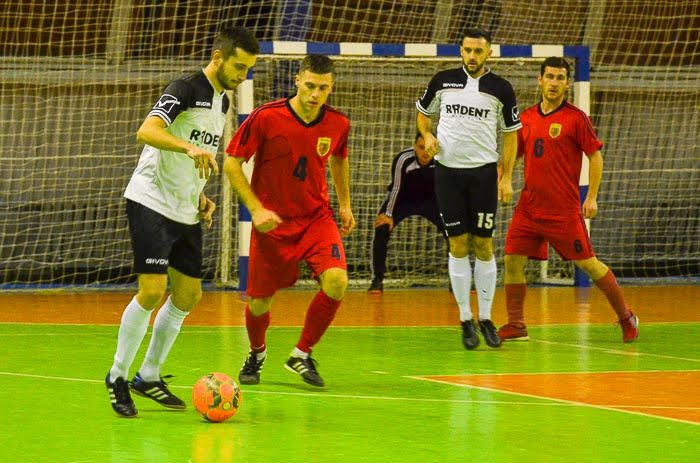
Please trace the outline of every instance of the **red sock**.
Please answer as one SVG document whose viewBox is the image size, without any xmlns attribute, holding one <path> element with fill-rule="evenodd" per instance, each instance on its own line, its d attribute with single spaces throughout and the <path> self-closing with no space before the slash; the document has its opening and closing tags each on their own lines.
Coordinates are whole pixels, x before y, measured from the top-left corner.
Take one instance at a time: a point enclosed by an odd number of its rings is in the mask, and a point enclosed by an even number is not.
<svg viewBox="0 0 700 463">
<path fill-rule="evenodd" d="M 625 302 L 623 295 L 614 275 L 610 269 L 602 278 L 595 281 L 595 283 L 603 292 L 616 313 L 619 319 L 624 319 L 629 316 L 630 312 Z"/>
<path fill-rule="evenodd" d="M 519 328 L 524 327 L 524 301 L 526 293 L 526 283 L 520 284 L 505 284 L 506 307 L 508 316 L 509 323 Z"/>
<path fill-rule="evenodd" d="M 341 302 L 342 301 L 333 299 L 327 296 L 321 289 L 311 303 L 307 311 L 301 337 L 296 347 L 305 352 L 310 352 L 311 348 L 319 341 L 333 320 Z"/>
<path fill-rule="evenodd" d="M 246 309 L 245 313 L 246 319 L 246 326 L 252 352 L 259 353 L 266 350 L 265 341 L 266 331 L 270 324 L 270 315 L 269 311 L 259 316 L 254 316 L 250 310 L 249 305 L 246 305 Z"/>
</svg>

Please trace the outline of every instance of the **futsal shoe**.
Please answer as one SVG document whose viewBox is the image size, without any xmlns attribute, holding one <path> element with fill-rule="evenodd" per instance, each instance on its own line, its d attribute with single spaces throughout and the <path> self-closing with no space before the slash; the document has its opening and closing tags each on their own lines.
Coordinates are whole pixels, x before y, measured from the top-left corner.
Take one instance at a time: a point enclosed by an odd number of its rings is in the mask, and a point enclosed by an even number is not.
<svg viewBox="0 0 700 463">
<path fill-rule="evenodd" d="M 529 340 L 528 332 L 526 327 L 523 323 L 522 327 L 518 327 L 510 323 L 508 323 L 500 328 L 497 333 L 499 337 L 502 341 L 525 341 Z"/>
<path fill-rule="evenodd" d="M 285 364 L 286 369 L 300 375 L 304 382 L 317 387 L 324 387 L 324 383 L 316 368 L 317 363 L 316 360 L 311 358 L 310 353 L 308 358 L 290 356 L 290 357 Z"/>
<path fill-rule="evenodd" d="M 637 316 L 630 312 L 630 315 L 624 319 L 620 319 L 618 323 L 621 327 L 623 334 L 623 342 L 628 343 L 632 342 L 638 338 L 639 332 L 638 327 L 639 321 Z"/>
<path fill-rule="evenodd" d="M 256 353 L 251 350 L 242 368 L 239 373 L 238 379 L 240 384 L 253 385 L 259 384 L 260 380 L 260 374 L 266 357 L 259 360 Z"/>
<path fill-rule="evenodd" d="M 168 408 L 181 410 L 186 408 L 185 402 L 180 399 L 170 392 L 164 379 L 171 378 L 171 374 L 160 378 L 160 381 L 147 381 L 143 380 L 138 372 L 129 383 L 131 390 L 136 394 L 140 396 L 152 399 L 161 405 Z"/>
<path fill-rule="evenodd" d="M 475 325 L 473 319 L 461 322 L 462 330 L 462 340 L 463 344 L 466 349 L 471 350 L 475 349 L 479 344 L 479 338 L 477 334 Z"/>
<path fill-rule="evenodd" d="M 373 280 L 371 283 L 370 287 L 368 289 L 368 293 L 372 295 L 381 295 L 383 292 L 383 282 L 378 280 Z"/>
<path fill-rule="evenodd" d="M 120 377 L 113 382 L 110 381 L 110 374 L 108 373 L 105 379 L 105 383 L 109 393 L 112 407 L 115 412 L 122 417 L 131 418 L 138 416 L 138 410 L 137 410 L 129 392 L 127 381 Z"/>
<path fill-rule="evenodd" d="M 501 346 L 502 341 L 497 333 L 494 325 L 491 320 L 486 319 L 484 320 L 479 320 L 479 327 L 482 334 L 487 345 L 494 348 L 497 348 Z"/>
</svg>

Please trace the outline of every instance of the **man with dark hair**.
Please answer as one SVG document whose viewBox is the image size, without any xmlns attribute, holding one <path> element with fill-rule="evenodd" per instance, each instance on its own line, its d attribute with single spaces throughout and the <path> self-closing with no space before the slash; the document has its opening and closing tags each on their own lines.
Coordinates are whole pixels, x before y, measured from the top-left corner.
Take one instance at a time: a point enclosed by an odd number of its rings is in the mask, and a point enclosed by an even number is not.
<svg viewBox="0 0 700 463">
<path fill-rule="evenodd" d="M 466 349 L 475 349 L 479 343 L 469 301 L 472 272 L 468 251 L 473 247 L 475 256 L 474 277 L 479 308 L 479 328 L 489 347 L 499 347 L 501 343 L 491 319 L 491 311 L 497 276 L 492 240 L 498 201 L 509 202 L 512 197 L 512 172 L 517 146 L 517 129 L 521 126 L 514 92 L 509 82 L 491 72 L 485 63 L 492 53 L 490 33 L 477 29 L 468 29 L 463 35 L 460 49 L 463 67 L 439 72 L 432 78 L 423 95 L 416 101 L 418 130 L 424 135 L 427 154 L 436 158 L 435 171 L 437 200 L 448 238 L 450 252 L 448 267 L 453 293 L 459 307 L 463 343 Z M 500 131 L 503 136 L 503 177 L 497 181 L 497 162 L 499 158 L 497 139 Z M 440 114 L 436 138 L 432 132 L 431 115 Z"/>
<path fill-rule="evenodd" d="M 435 161 L 425 153 L 425 143 L 422 135 L 417 132 L 413 147 L 405 149 L 397 154 L 392 161 L 391 180 L 387 194 L 375 220 L 374 226 L 375 230 L 372 245 L 372 281 L 368 290 L 369 294 L 381 294 L 383 290 L 383 280 L 386 270 L 386 259 L 388 243 L 393 230 L 404 219 L 410 216 L 420 216 L 426 218 L 443 232 L 443 226 L 440 218 L 435 195 L 434 174 Z"/>
<path fill-rule="evenodd" d="M 137 140 L 145 145 L 124 195 L 127 200 L 127 212 L 134 255 L 134 269 L 138 276 L 138 293 L 124 310 L 120 325 L 114 362 L 105 380 L 113 410 L 122 417 L 135 417 L 138 413 L 128 390 L 151 399 L 168 408 L 185 409 L 185 403 L 170 392 L 160 375 L 160 370 L 179 332 L 185 318 L 201 298 L 202 234 L 200 220 L 210 227 L 215 206 L 202 192 L 211 172 L 219 173 L 215 158 L 223 131 L 229 104 L 225 91 L 234 89 L 245 80 L 247 72 L 255 63 L 259 48 L 257 39 L 244 28 L 224 30 L 215 40 L 210 61 L 204 69 L 169 83 L 138 130 Z M 142 366 L 127 385 L 129 370 L 146 332 L 152 312 L 160 303 L 170 280 L 172 293 L 155 317 L 152 336 Z"/>
<path fill-rule="evenodd" d="M 258 384 L 266 353 L 266 332 L 270 322 L 270 310 L 276 291 L 293 285 L 297 279 L 299 262 L 305 261 L 320 284 L 320 289 L 308 308 L 300 339 L 287 360 L 285 368 L 300 375 L 306 383 L 319 387 L 325 386 L 310 353 L 331 323 L 339 307 L 347 285 L 346 261 L 341 236 L 349 234 L 355 226 L 350 200 L 347 141 L 349 130 L 349 118 L 325 103 L 334 86 L 333 63 L 326 55 L 309 55 L 303 59 L 295 81 L 297 91 L 295 96 L 270 102 L 257 108 L 238 129 L 228 146 L 224 170 L 234 190 L 251 213 L 253 227 L 251 238 L 249 261 L 248 303 L 246 307 L 246 324 L 250 345 L 249 354 L 239 374 L 240 384 Z M 334 219 L 329 199 L 325 172 L 328 163 L 339 202 L 340 230 Z M 254 156 L 255 163 L 250 184 L 243 174 L 241 164 Z"/>
<path fill-rule="evenodd" d="M 527 258 L 547 260 L 549 242 L 563 259 L 571 260 L 588 275 L 603 292 L 617 315 L 623 334 L 623 342 L 631 342 L 638 337 L 638 318 L 628 309 L 621 291 L 611 270 L 595 257 L 584 219 L 595 217 L 598 211 L 597 196 L 602 176 L 603 160 L 600 150 L 602 146 L 587 115 L 565 99 L 570 83 L 570 65 L 561 57 L 550 57 L 543 61 L 538 81 L 542 94 L 542 100 L 522 114 L 523 129 L 518 132 L 518 156 L 524 157 L 525 184 L 511 221 L 506 238 L 505 251 L 505 288 L 508 323 L 500 328 L 498 334 L 504 340 L 525 340 L 529 338 L 523 315 L 526 284 L 524 269 Z M 580 203 L 579 182 L 583 152 L 587 155 L 590 162 L 588 191 L 582 207 Z"/>
</svg>

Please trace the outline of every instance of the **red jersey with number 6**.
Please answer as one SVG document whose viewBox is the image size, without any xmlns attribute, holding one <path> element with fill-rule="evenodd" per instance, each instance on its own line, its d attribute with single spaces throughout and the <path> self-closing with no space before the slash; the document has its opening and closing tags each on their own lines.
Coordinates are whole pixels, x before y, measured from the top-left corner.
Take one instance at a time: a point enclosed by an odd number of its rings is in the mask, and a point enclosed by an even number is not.
<svg viewBox="0 0 700 463">
<path fill-rule="evenodd" d="M 534 215 L 555 216 L 581 214 L 579 183 L 583 152 L 588 156 L 599 150 L 603 145 L 596 135 L 589 118 L 583 111 L 564 100 L 561 106 L 548 114 L 543 114 L 538 104 L 526 110 L 521 116 L 522 127 L 518 132 L 518 157 L 524 156 L 524 169 L 525 183 L 517 207 Z"/>
<path fill-rule="evenodd" d="M 348 157 L 347 142 L 349 130 L 349 119 L 343 114 L 327 105 L 323 105 L 318 116 L 314 121 L 307 123 L 300 119 L 290 106 L 289 98 L 268 102 L 254 110 L 238 129 L 226 149 L 228 155 L 249 159 L 256 154 L 250 186 L 265 208 L 274 211 L 283 219 L 315 216 L 323 208 L 330 209 L 330 204 L 326 179 L 326 166 L 329 156 Z"/>
</svg>

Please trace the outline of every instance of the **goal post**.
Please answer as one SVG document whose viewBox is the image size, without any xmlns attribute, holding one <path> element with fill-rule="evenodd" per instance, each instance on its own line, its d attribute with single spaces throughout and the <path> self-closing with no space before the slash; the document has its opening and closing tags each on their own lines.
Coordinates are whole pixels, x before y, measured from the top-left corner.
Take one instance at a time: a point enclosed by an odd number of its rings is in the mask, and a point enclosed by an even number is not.
<svg viewBox="0 0 700 463">
<path fill-rule="evenodd" d="M 351 126 L 349 145 L 351 165 L 351 195 L 359 226 L 346 240 L 346 253 L 351 283 L 362 284 L 369 280 L 369 250 L 372 240 L 372 224 L 390 179 L 389 168 L 392 157 L 401 149 L 411 144 L 415 128 L 415 102 L 431 76 L 440 70 L 461 65 L 459 45 L 412 43 L 400 44 L 378 43 L 335 43 L 292 41 L 261 42 L 261 55 L 248 83 L 237 91 L 238 123 L 242 122 L 254 107 L 280 96 L 275 87 L 289 88 L 295 72 L 289 62 L 299 60 L 308 54 L 327 54 L 336 61 L 336 88 L 328 102 L 349 115 Z M 535 103 L 539 95 L 535 84 L 541 61 L 548 56 L 561 56 L 572 60 L 574 65 L 573 102 L 588 114 L 590 110 L 590 88 L 589 49 L 583 46 L 549 45 L 507 45 L 493 44 L 489 66 L 513 84 L 521 111 Z M 447 284 L 445 241 L 436 237 L 436 233 L 418 219 L 408 219 L 393 232 L 390 245 L 388 282 L 400 286 L 413 285 Z M 552 250 L 549 261 L 543 261 L 538 268 L 528 272 L 528 280 L 543 283 L 589 285 L 585 274 L 578 274 L 570 263 L 562 262 Z M 228 243 L 238 242 L 237 285 L 242 292 L 247 286 L 247 268 L 251 226 L 249 214 L 244 205 L 238 204 L 237 240 L 231 238 Z M 510 205 L 500 206 L 495 237 L 497 259 L 502 262 L 503 242 L 513 207 L 522 184 L 522 174 L 516 174 L 514 185 L 516 196 Z M 587 191 L 588 179 L 587 159 L 584 155 L 580 184 L 582 199 Z M 235 282 L 234 271 L 223 270 L 220 275 L 223 285 Z M 362 104 L 362 100 L 378 94 L 371 105 Z M 246 167 L 249 176 L 255 158 Z M 232 218 L 224 216 L 222 223 L 229 224 Z M 234 252 L 229 249 L 224 254 L 230 255 Z"/>
</svg>

